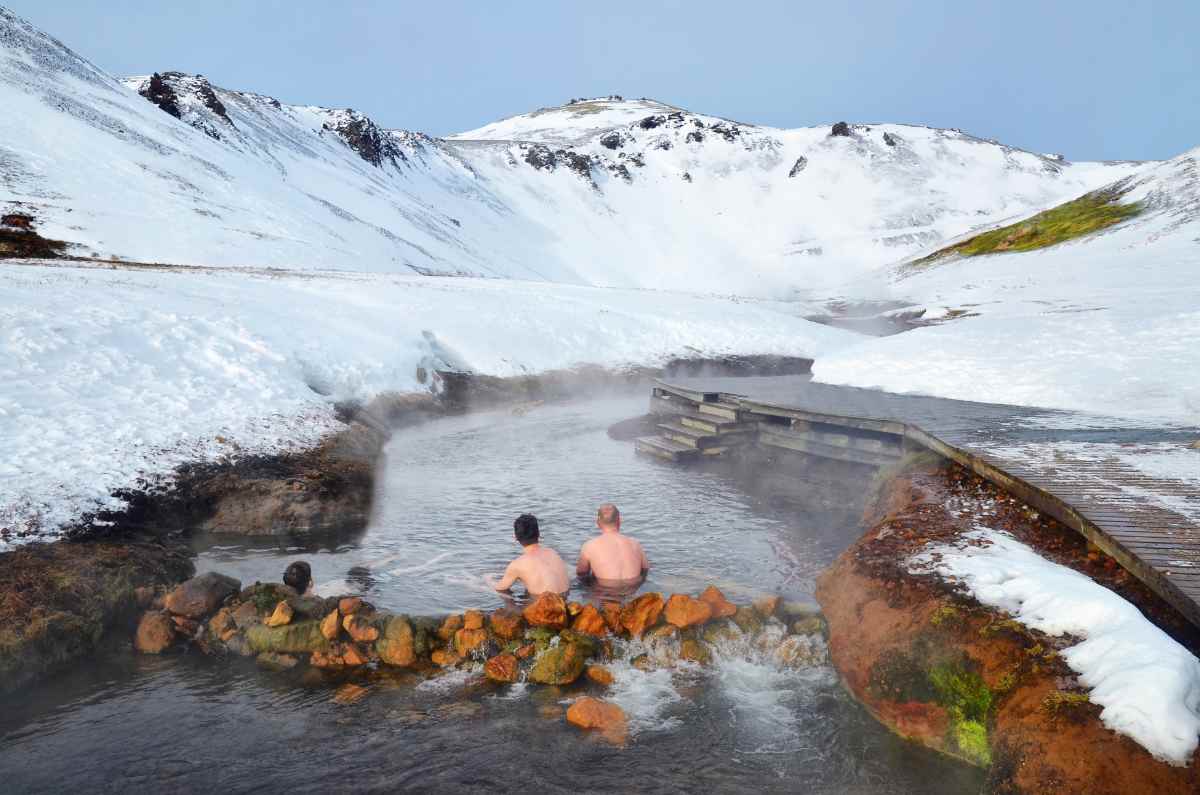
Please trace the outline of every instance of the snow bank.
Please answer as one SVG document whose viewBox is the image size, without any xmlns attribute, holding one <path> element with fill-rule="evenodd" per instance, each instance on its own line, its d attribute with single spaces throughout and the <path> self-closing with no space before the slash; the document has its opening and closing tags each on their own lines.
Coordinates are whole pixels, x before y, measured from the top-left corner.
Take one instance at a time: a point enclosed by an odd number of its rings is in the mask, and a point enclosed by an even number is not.
<svg viewBox="0 0 1200 795">
<path fill-rule="evenodd" d="M 981 527 L 964 535 L 963 545 L 933 545 L 909 559 L 910 572 L 933 572 L 944 579 L 961 583 L 978 602 L 1007 611 L 1023 625 L 1052 636 L 1070 635 L 1083 640 L 1061 652 L 1064 660 L 1089 690 L 1089 699 L 1102 707 L 1101 718 L 1107 728 L 1132 738 L 1155 756 L 1177 765 L 1187 764 L 1200 739 L 1200 660 L 1145 618 L 1132 604 L 1079 572 L 1047 560 L 1006 533 Z"/>
<path fill-rule="evenodd" d="M 418 390 L 417 368 L 457 367 L 502 377 L 589 364 L 611 367 L 658 364 L 674 357 L 757 353 L 815 357 L 853 341 L 857 335 L 783 315 L 758 302 L 645 291 L 613 290 L 522 282 L 371 274 L 119 269 L 7 264 L 0 267 L 0 494 L 0 527 L 22 528 L 36 521 L 49 531 L 89 510 L 117 504 L 109 495 L 116 488 L 134 486 L 140 476 L 164 475 L 181 462 L 309 444 L 336 425 L 332 405 L 339 399 L 368 397 L 386 390 Z"/>
</svg>

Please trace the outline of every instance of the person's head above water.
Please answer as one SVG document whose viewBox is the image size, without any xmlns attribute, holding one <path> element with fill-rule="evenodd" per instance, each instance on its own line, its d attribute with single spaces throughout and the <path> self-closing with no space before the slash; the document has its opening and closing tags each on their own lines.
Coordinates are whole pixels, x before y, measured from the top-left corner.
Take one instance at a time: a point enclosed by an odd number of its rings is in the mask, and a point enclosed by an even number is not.
<svg viewBox="0 0 1200 795">
<path fill-rule="evenodd" d="M 611 503 L 607 503 L 600 506 L 597 512 L 596 524 L 602 530 L 606 530 L 619 531 L 621 523 L 620 513 L 616 505 Z"/>
<path fill-rule="evenodd" d="M 285 571 L 283 578 L 284 583 L 292 588 L 298 593 L 302 595 L 306 592 L 312 580 L 311 567 L 307 562 L 301 561 L 297 561 L 290 564 Z"/>
<path fill-rule="evenodd" d="M 540 532 L 537 518 L 531 514 L 521 514 L 514 522 L 514 533 L 517 541 L 523 546 L 529 546 L 539 542 Z"/>
</svg>

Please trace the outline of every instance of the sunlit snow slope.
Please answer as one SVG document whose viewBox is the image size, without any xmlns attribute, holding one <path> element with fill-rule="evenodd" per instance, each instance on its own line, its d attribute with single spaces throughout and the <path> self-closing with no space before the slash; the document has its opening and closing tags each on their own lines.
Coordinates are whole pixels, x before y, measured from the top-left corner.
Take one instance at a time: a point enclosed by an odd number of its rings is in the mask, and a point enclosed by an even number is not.
<svg viewBox="0 0 1200 795">
<path fill-rule="evenodd" d="M 42 219 L 43 234 L 75 243 L 74 253 L 141 261 L 482 275 L 599 285 L 768 294 L 831 285 L 968 230 L 1074 196 L 1128 172 L 1129 165 L 1071 164 L 947 130 L 898 125 L 851 126 L 845 135 L 832 135 L 830 126 L 781 131 L 695 114 L 650 100 L 588 99 L 519 116 L 445 140 L 381 128 L 359 112 L 284 104 L 269 97 L 214 87 L 201 77 L 171 73 L 117 81 L 54 40 L 0 8 L 0 207 L 21 206 Z"/>
</svg>

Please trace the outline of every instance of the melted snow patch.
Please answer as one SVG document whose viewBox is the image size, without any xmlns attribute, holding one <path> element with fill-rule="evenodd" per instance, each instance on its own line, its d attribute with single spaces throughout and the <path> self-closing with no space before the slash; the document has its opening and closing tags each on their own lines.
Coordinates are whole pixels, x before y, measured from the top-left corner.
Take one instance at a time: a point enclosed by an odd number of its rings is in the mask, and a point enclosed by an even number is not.
<svg viewBox="0 0 1200 795">
<path fill-rule="evenodd" d="M 982 527 L 963 535 L 963 544 L 934 544 L 908 560 L 911 573 L 934 573 L 945 580 L 960 583 L 982 604 L 1005 610 L 1025 626 L 1052 636 L 1072 635 L 1083 640 L 1061 652 L 1065 661 L 1089 690 L 1089 699 L 1102 707 L 1101 718 L 1105 726 L 1136 741 L 1156 757 L 1177 765 L 1186 765 L 1200 740 L 1200 660 L 1145 618 L 1135 606 L 1083 574 L 1047 560 L 1006 533 Z"/>
</svg>

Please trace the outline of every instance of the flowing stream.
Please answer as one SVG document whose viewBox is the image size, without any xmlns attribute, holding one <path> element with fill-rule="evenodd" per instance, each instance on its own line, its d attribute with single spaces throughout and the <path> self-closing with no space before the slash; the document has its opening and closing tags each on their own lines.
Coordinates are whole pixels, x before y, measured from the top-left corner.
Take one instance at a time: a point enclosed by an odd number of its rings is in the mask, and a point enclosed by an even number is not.
<svg viewBox="0 0 1200 795">
<path fill-rule="evenodd" d="M 277 674 L 257 669 L 251 660 L 210 660 L 196 653 L 140 658 L 124 647 L 0 703 L 0 765 L 7 792 L 60 791 L 76 787 L 104 791 L 397 791 L 497 791 L 532 788 L 548 791 L 899 793 L 978 792 L 982 774 L 893 737 L 845 695 L 831 667 L 786 668 L 749 643 L 733 639 L 719 644 L 712 665 L 679 664 L 645 671 L 628 664 L 639 648 L 612 665 L 617 680 L 607 695 L 629 715 L 631 736 L 621 748 L 567 726 L 561 712 L 580 689 L 518 685 L 494 687 L 473 670 L 427 678 L 407 672 L 383 671 L 346 682 L 310 669 Z M 540 517 L 543 540 L 573 566 L 579 546 L 593 534 L 596 505 L 609 500 L 621 507 L 625 531 L 643 541 L 653 568 L 642 590 L 695 593 L 712 582 L 738 601 L 769 592 L 811 602 L 816 574 L 861 532 L 852 515 L 778 509 L 755 497 L 732 475 L 674 467 L 635 456 L 631 443 L 608 439 L 607 426 L 643 411 L 644 397 L 538 408 L 522 417 L 498 411 L 445 419 L 396 433 L 387 450 L 374 519 L 362 536 L 335 544 L 298 546 L 282 541 L 206 542 L 199 549 L 198 570 L 220 570 L 248 582 L 278 579 L 290 560 L 308 559 L 324 592 L 359 591 L 380 608 L 422 614 L 500 607 L 505 600 L 484 586 L 481 575 L 499 572 L 520 549 L 512 538 L 512 518 L 526 510 Z M 571 599 L 592 596 L 577 585 Z"/>
</svg>

